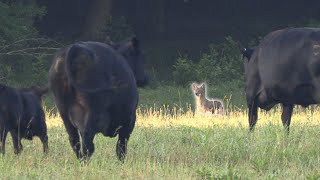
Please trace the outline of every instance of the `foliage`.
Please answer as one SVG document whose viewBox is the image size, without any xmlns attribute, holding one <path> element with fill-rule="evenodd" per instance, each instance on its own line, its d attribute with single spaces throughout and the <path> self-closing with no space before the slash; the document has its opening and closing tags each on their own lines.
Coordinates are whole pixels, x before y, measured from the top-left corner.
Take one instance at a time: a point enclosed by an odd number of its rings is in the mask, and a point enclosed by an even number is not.
<svg viewBox="0 0 320 180">
<path fill-rule="evenodd" d="M 16 4 L 7 4 L 0 2 L 0 20 L 1 24 L 0 29 L 0 40 L 1 46 L 11 43 L 17 40 L 17 38 L 18 38 L 35 35 L 37 34 L 37 30 L 33 27 L 33 23 L 35 18 L 40 18 L 45 14 L 45 10 L 46 9 L 35 6 L 28 6 L 24 5 L 24 6 Z"/>
<path fill-rule="evenodd" d="M 234 81 L 240 84 L 243 80 L 243 65 L 241 59 L 241 54 L 237 43 L 231 37 L 227 37 L 225 42 L 220 44 L 215 45 L 213 44 L 209 46 L 209 51 L 202 54 L 199 60 L 193 61 L 185 56 L 178 59 L 175 65 L 174 64 L 175 69 L 173 73 L 175 80 L 178 84 L 187 84 L 195 81 L 211 83 L 216 84 L 222 84 L 226 82 Z"/>
<path fill-rule="evenodd" d="M 183 57 L 179 57 L 175 65 L 174 66 L 175 70 L 174 70 L 173 74 L 175 81 L 179 84 L 186 84 L 194 81 L 198 81 L 201 73 L 199 68 L 199 64 L 196 64 L 192 62 L 193 61 L 189 59 L 185 56 Z"/>
<path fill-rule="evenodd" d="M 306 27 L 319 28 L 320 28 L 320 21 L 315 19 L 307 19 L 304 26 Z"/>
<path fill-rule="evenodd" d="M 47 75 L 49 64 L 48 57 L 47 55 L 52 53 L 51 44 L 50 40 L 43 38 L 39 38 L 39 34 L 33 25 L 35 19 L 40 18 L 45 14 L 45 9 L 34 5 L 20 5 L 13 3 L 7 4 L 0 2 L 0 82 L 4 82 L 11 85 L 18 86 L 34 84 L 42 84 L 46 82 Z"/>
<path fill-rule="evenodd" d="M 50 62 L 47 56 L 43 55 L 39 55 L 39 56 L 30 57 L 26 57 L 20 58 L 22 56 L 14 56 L 17 57 L 13 62 L 14 62 L 13 67 L 15 67 L 13 71 L 14 73 L 15 74 L 10 74 L 10 78 L 6 81 L 7 83 L 12 84 L 16 86 L 28 86 L 32 84 L 43 85 L 47 83 L 48 69 L 49 65 L 50 67 Z"/>
<path fill-rule="evenodd" d="M 104 27 L 103 31 L 106 35 L 108 37 L 113 41 L 116 42 L 126 39 L 133 36 L 134 35 L 132 27 L 128 24 L 125 17 L 121 16 L 120 17 L 114 16 L 111 16 L 107 17 L 105 28 Z"/>
</svg>

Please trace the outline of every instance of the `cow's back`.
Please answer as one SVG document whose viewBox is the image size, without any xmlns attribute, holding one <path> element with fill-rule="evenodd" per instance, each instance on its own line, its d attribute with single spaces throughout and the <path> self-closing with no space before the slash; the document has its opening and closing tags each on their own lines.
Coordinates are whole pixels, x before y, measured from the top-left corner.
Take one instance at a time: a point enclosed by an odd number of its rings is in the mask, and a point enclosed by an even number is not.
<svg viewBox="0 0 320 180">
<path fill-rule="evenodd" d="M 94 115 L 96 127 L 98 132 L 102 132 L 114 125 L 111 131 L 116 128 L 122 123 L 131 123 L 123 121 L 130 121 L 126 114 L 135 114 L 136 107 L 138 102 L 138 94 L 134 75 L 131 69 L 123 57 L 111 47 L 102 43 L 96 42 L 79 42 L 66 47 L 59 50 L 56 54 L 51 67 L 49 77 L 50 85 L 55 97 L 55 101 L 60 111 L 67 110 L 64 113 L 76 115 L 70 119 L 72 123 L 75 127 L 82 129 L 87 122 L 81 122 L 77 116 L 77 109 L 81 109 L 84 113 L 88 112 Z M 87 56 L 83 59 L 82 55 Z M 88 121 L 84 119 L 83 121 Z"/>
<path fill-rule="evenodd" d="M 297 104 L 306 105 L 315 103 L 320 101 L 318 93 L 320 89 L 319 82 L 320 68 L 320 48 L 320 29 L 308 28 L 287 28 L 289 29 L 280 30 L 272 32 L 263 39 L 257 49 L 252 56 L 249 68 L 251 68 L 253 72 L 249 78 L 252 81 L 247 81 L 247 87 L 252 96 L 264 93 L 271 101 L 292 104 Z"/>
<path fill-rule="evenodd" d="M 33 119 L 34 122 L 32 122 L 33 124 L 42 123 L 44 122 L 45 115 L 41 104 L 41 99 L 40 99 L 32 92 L 21 92 L 21 97 L 23 105 L 23 108 L 24 110 L 22 119 L 29 123 L 30 119 Z"/>
<path fill-rule="evenodd" d="M 88 47 L 94 52 L 100 56 L 98 57 L 102 59 L 101 65 L 104 71 L 111 72 L 111 81 L 108 87 L 112 90 L 101 91 L 103 92 L 94 95 L 90 101 L 95 103 L 95 109 L 99 110 L 100 117 L 97 124 L 97 130 L 108 136 L 112 136 L 116 135 L 116 129 L 122 126 L 130 126 L 131 132 L 135 122 L 131 122 L 132 120 L 135 121 L 135 118 L 128 118 L 128 115 L 131 116 L 135 115 L 135 113 L 138 101 L 138 94 L 135 77 L 133 72 L 126 60 L 118 53 L 112 48 L 104 44 L 95 42 L 87 42 L 86 45 Z M 110 121 L 108 124 L 107 121 L 108 121 L 106 117 L 110 117 Z M 106 109 L 109 110 L 107 114 L 104 113 Z"/>
<path fill-rule="evenodd" d="M 135 78 L 133 72 L 130 67 L 126 60 L 117 52 L 109 46 L 105 44 L 97 42 L 82 42 L 83 45 L 96 55 L 97 61 L 96 60 L 97 71 L 101 72 L 97 78 L 101 78 L 103 84 L 104 82 L 103 88 L 101 92 L 103 94 L 105 91 L 105 96 L 112 96 L 107 100 L 112 104 L 125 104 L 135 108 L 138 99 L 138 95 L 136 83 Z M 109 102 L 103 102 L 105 104 Z"/>
<path fill-rule="evenodd" d="M 61 89 L 68 91 L 72 91 L 71 88 L 74 88 L 79 91 L 86 92 L 99 92 L 113 90 L 118 89 L 118 91 L 128 91 L 123 93 L 130 95 L 136 95 L 137 93 L 134 76 L 132 71 L 127 63 L 120 54 L 116 52 L 113 48 L 105 44 L 97 42 L 81 42 L 62 48 L 56 53 L 49 73 L 50 84 L 55 83 L 62 85 L 56 88 Z M 67 72 L 67 64 L 68 54 L 73 46 L 81 46 L 93 53 L 95 57 L 94 61 L 95 65 L 95 74 L 90 78 L 89 76 L 88 80 L 80 82 L 81 81 L 74 80 L 75 76 L 70 76 Z M 82 85 L 81 83 L 92 83 L 90 84 Z M 72 85 L 72 81 L 77 82 Z M 55 89 L 51 84 L 51 88 Z M 80 69 L 78 67 L 75 71 Z M 92 86 L 99 86 L 98 88 Z"/>
</svg>

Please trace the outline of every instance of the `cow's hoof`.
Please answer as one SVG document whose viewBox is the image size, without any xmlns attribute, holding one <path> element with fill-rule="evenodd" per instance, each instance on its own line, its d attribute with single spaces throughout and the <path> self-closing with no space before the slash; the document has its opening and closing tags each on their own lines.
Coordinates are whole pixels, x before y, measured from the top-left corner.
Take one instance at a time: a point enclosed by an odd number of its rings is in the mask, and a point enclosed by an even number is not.
<svg viewBox="0 0 320 180">
<path fill-rule="evenodd" d="M 81 165 L 85 165 L 89 163 L 90 161 L 90 157 L 86 156 L 83 156 L 83 157 L 79 159 L 81 164 Z"/>
</svg>

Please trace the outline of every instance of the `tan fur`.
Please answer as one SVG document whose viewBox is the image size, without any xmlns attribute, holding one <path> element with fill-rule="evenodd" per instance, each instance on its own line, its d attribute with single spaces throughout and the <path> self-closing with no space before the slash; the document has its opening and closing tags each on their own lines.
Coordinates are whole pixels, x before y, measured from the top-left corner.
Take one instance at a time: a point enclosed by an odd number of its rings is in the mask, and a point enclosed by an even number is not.
<svg viewBox="0 0 320 180">
<path fill-rule="evenodd" d="M 206 98 L 205 89 L 205 84 L 201 84 L 201 86 L 199 87 L 194 83 L 193 82 L 192 86 L 194 93 L 196 105 L 196 110 L 198 113 L 209 114 L 214 114 L 218 116 L 223 116 L 224 114 L 224 108 L 223 104 L 220 100 L 212 99 L 214 100 L 209 100 Z"/>
<path fill-rule="evenodd" d="M 54 66 L 54 70 L 57 71 L 59 70 L 60 62 L 61 64 L 62 60 L 61 58 L 57 58 L 56 62 Z"/>
</svg>

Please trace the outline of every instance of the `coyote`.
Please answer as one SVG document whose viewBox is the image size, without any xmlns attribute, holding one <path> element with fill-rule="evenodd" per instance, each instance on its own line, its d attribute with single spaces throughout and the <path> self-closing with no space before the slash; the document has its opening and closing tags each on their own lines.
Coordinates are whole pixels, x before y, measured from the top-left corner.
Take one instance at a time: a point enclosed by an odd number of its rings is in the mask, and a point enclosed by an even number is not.
<svg viewBox="0 0 320 180">
<path fill-rule="evenodd" d="M 192 88 L 195 96 L 196 106 L 196 111 L 200 113 L 208 113 L 213 114 L 219 116 L 223 116 L 224 114 L 224 109 L 223 102 L 220 100 L 215 99 L 209 100 L 206 97 L 205 85 L 203 82 L 199 88 L 194 82 L 192 85 Z"/>
</svg>

